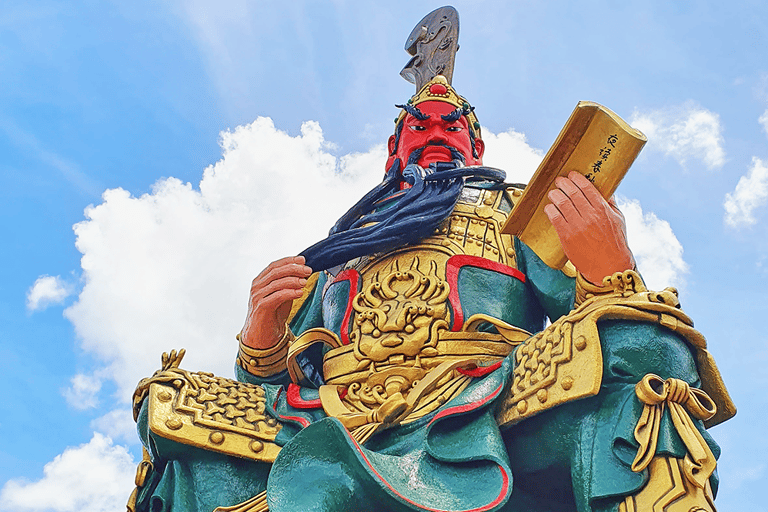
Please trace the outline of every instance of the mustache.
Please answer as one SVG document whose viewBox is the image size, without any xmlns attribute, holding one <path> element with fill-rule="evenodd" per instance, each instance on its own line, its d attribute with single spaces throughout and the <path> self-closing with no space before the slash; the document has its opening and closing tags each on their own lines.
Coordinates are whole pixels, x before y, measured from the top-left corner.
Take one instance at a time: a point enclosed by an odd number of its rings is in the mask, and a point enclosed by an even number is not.
<svg viewBox="0 0 768 512">
<path fill-rule="evenodd" d="M 412 151 L 409 157 L 406 165 L 414 164 L 417 163 L 425 149 L 431 146 L 442 147 L 450 151 L 452 161 L 453 160 L 458 160 L 463 163 L 466 163 L 465 156 L 456 148 L 447 144 L 439 142 L 429 142 L 423 146 Z"/>
</svg>

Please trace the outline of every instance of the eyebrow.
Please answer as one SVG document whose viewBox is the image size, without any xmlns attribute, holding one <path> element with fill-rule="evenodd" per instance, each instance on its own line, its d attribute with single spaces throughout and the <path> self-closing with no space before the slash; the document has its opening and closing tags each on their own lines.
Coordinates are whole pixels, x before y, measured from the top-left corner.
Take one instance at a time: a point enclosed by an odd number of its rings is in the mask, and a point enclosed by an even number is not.
<svg viewBox="0 0 768 512">
<path fill-rule="evenodd" d="M 431 116 L 423 113 L 419 108 L 409 104 L 405 104 L 403 105 L 394 105 L 398 108 L 401 108 L 418 120 L 423 121 L 429 119 Z"/>
<path fill-rule="evenodd" d="M 453 111 L 445 115 L 441 115 L 442 119 L 447 122 L 454 122 L 460 119 L 464 112 L 463 108 L 459 107 Z"/>
</svg>

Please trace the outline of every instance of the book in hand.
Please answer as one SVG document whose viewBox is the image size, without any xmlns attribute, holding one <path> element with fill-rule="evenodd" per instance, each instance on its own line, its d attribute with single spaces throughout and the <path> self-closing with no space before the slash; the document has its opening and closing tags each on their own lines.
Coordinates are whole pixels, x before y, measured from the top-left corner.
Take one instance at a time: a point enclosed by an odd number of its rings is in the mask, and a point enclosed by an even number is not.
<svg viewBox="0 0 768 512">
<path fill-rule="evenodd" d="M 647 140 L 644 134 L 633 128 L 611 110 L 594 102 L 580 101 L 554 143 L 545 156 L 503 227 L 503 232 L 516 236 L 527 245 L 550 267 L 560 269 L 568 262 L 556 232 L 544 211 L 544 206 L 550 202 L 547 197 L 548 192 L 555 188 L 555 177 L 566 176 L 572 171 L 579 172 L 589 180 L 606 199 L 610 198 Z"/>
</svg>

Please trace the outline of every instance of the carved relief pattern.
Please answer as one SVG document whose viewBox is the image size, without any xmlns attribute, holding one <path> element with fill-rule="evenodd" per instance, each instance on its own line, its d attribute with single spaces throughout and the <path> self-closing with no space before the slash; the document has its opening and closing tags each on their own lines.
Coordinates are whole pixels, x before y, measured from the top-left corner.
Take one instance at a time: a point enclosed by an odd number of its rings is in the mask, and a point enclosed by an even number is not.
<svg viewBox="0 0 768 512">
<path fill-rule="evenodd" d="M 358 410 L 371 410 L 379 407 L 392 397 L 401 398 L 428 373 L 430 367 L 422 364 L 422 357 L 431 358 L 438 355 L 437 344 L 441 331 L 448 330 L 448 314 L 447 301 L 450 289 L 446 281 L 438 276 L 438 267 L 433 259 L 422 265 L 416 256 L 411 260 L 407 269 L 399 270 L 400 262 L 396 258 L 387 269 L 376 273 L 374 278 L 355 298 L 353 302 L 355 317 L 350 338 L 353 345 L 358 371 L 368 369 L 358 381 L 350 383 L 345 401 Z M 442 384 L 450 384 L 451 375 L 446 375 Z M 419 268 L 428 265 L 428 270 Z"/>
<path fill-rule="evenodd" d="M 521 398 L 527 397 L 535 390 L 548 387 L 556 381 L 558 365 L 570 360 L 572 345 L 569 338 L 571 326 L 567 324 L 557 325 L 554 331 L 546 332 L 521 345 L 515 355 L 515 365 L 513 383 L 515 394 Z"/>
<path fill-rule="evenodd" d="M 446 263 L 451 256 L 458 254 L 478 256 L 507 265 L 515 265 L 513 242 L 500 233 L 500 228 L 512 207 L 512 195 L 502 191 L 467 188 L 452 214 L 434 234 L 415 246 L 359 261 L 354 266 L 362 276 L 362 290 L 353 300 L 354 317 L 349 337 L 352 347 L 336 349 L 332 355 L 334 370 L 325 372 L 328 384 L 343 385 L 346 391 L 342 401 L 349 413 L 366 415 L 373 421 L 381 421 L 379 411 L 394 408 L 402 413 L 397 422 L 406 423 L 434 410 L 464 389 L 471 379 L 452 368 L 443 370 L 441 375 L 434 374 L 434 370 L 445 361 L 478 360 L 477 356 L 448 353 L 446 340 L 460 334 L 449 332 L 450 313 L 448 306 L 450 287 L 446 279 Z M 408 393 L 426 378 L 434 381 L 418 400 Z M 470 337 L 488 343 L 492 335 L 485 333 L 464 333 L 464 338 Z M 496 360 L 504 356 L 489 353 L 487 357 L 480 355 L 480 361 Z M 456 343 L 468 348 L 473 340 L 456 338 Z M 506 346 L 506 354 L 512 349 L 502 341 L 497 344 Z"/>
<path fill-rule="evenodd" d="M 265 415 L 265 394 L 263 388 L 202 373 L 190 374 L 194 383 L 194 387 L 188 386 L 184 388 L 179 396 L 176 408 L 178 412 L 194 414 L 194 422 L 212 427 L 222 427 L 226 426 L 258 432 L 268 435 L 275 435 L 279 430 L 276 420 Z"/>
<path fill-rule="evenodd" d="M 515 366 L 508 398 L 505 402 L 507 409 L 504 423 L 514 423 L 526 417 L 554 406 L 577 398 L 594 394 L 599 386 L 601 370 L 599 341 L 579 332 L 574 333 L 574 323 L 560 321 L 520 345 L 515 353 Z"/>
<path fill-rule="evenodd" d="M 276 420 L 266 414 L 265 392 L 261 387 L 215 376 L 209 373 L 195 373 L 175 369 L 156 373 L 149 386 L 149 421 L 151 430 L 165 438 L 236 456 L 261 460 L 273 460 L 280 448 L 272 442 L 282 426 Z"/>
<path fill-rule="evenodd" d="M 619 505 L 619 512 L 640 512 L 644 511 L 663 512 L 715 512 L 714 499 L 711 487 L 708 481 L 702 489 L 693 484 L 684 476 L 682 459 L 667 457 L 655 457 L 651 462 L 649 467 L 650 477 L 647 483 L 637 495 L 628 497 Z"/>
</svg>

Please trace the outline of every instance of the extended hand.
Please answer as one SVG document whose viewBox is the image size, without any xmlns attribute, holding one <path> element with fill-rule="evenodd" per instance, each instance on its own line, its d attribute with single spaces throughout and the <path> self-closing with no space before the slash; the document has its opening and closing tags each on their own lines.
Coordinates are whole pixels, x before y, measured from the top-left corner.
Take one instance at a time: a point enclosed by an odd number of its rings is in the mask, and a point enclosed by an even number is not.
<svg viewBox="0 0 768 512">
<path fill-rule="evenodd" d="M 247 318 L 241 334 L 241 339 L 245 345 L 258 349 L 268 349 L 278 344 L 285 332 L 285 324 L 291 309 L 292 301 L 301 297 L 303 288 L 312 272 L 308 266 L 304 265 L 305 261 L 303 256 L 284 258 L 273 262 L 252 281 Z"/>
<path fill-rule="evenodd" d="M 635 262 L 627 243 L 625 222 L 623 216 L 613 202 L 606 201 L 592 184 L 583 175 L 572 171 L 567 178 L 559 177 L 555 180 L 557 188 L 549 192 L 548 197 L 552 202 L 544 208 L 560 239 L 564 252 L 579 272 L 589 281 L 600 286 L 604 277 L 614 273 L 634 268 Z"/>
</svg>

